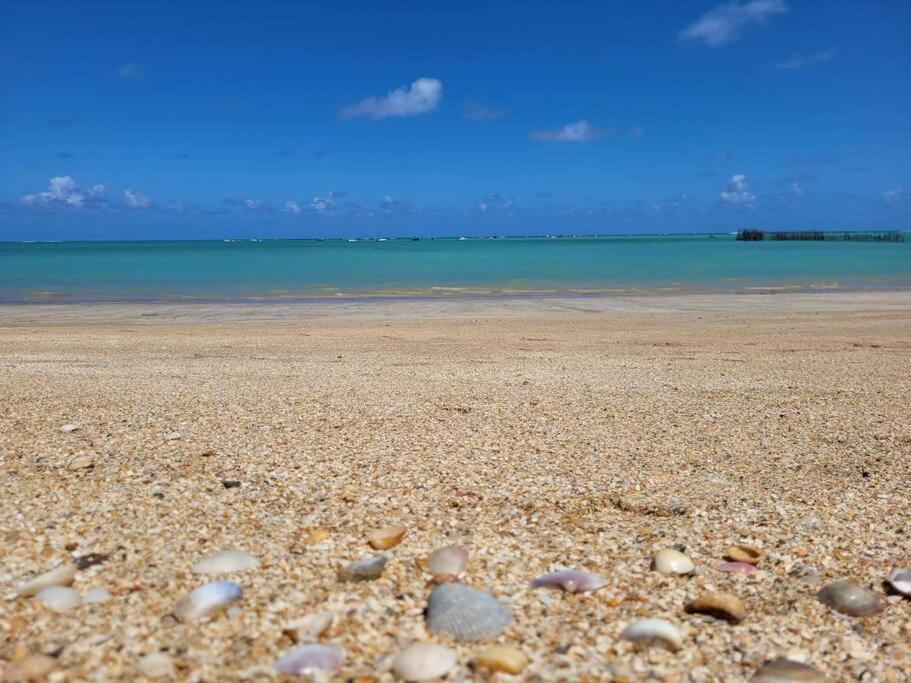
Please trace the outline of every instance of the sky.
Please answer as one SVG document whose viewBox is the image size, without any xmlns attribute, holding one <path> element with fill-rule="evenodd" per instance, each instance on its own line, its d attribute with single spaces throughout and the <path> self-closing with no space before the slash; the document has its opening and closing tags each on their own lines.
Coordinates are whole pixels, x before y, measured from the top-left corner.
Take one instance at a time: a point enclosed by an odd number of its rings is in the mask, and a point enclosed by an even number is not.
<svg viewBox="0 0 911 683">
<path fill-rule="evenodd" d="M 744 227 L 794 229 L 911 229 L 911 2 L 902 1 L 702 0 L 619 2 L 423 2 L 376 0 L 357 2 L 53 2 L 7 0 L 0 5 L 0 240 L 135 239 L 688 232 L 727 231 Z"/>
</svg>

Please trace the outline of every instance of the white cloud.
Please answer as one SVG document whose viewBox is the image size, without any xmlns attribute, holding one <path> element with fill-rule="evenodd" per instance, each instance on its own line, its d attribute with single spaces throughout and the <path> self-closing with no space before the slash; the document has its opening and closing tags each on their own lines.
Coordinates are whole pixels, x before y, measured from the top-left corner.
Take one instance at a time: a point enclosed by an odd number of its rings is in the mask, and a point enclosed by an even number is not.
<svg viewBox="0 0 911 683">
<path fill-rule="evenodd" d="M 244 200 L 244 208 L 250 211 L 255 211 L 259 209 L 263 206 L 263 201 L 248 198 Z"/>
<path fill-rule="evenodd" d="M 745 29 L 752 25 L 764 25 L 772 16 L 789 12 L 789 7 L 784 0 L 752 0 L 742 3 L 735 1 L 720 5 L 711 10 L 681 31 L 679 36 L 681 40 L 695 40 L 711 47 L 716 47 L 738 40 Z"/>
<path fill-rule="evenodd" d="M 586 120 L 582 120 L 567 124 L 556 130 L 535 130 L 530 135 L 530 139 L 540 142 L 582 142 L 594 140 L 609 135 L 613 135 L 616 131 L 612 128 L 600 128 L 593 126 Z"/>
<path fill-rule="evenodd" d="M 118 77 L 125 79 L 129 79 L 140 78 L 144 75 L 145 71 L 144 67 L 140 64 L 136 63 L 128 63 L 121 66 L 117 70 Z"/>
<path fill-rule="evenodd" d="M 296 201 L 287 201 L 283 210 L 284 213 L 293 214 L 299 214 L 303 212 Z"/>
<path fill-rule="evenodd" d="M 634 138 L 640 138 L 645 134 L 645 130 L 640 126 L 636 126 L 629 131 L 629 137 Z"/>
<path fill-rule="evenodd" d="M 138 192 L 135 192 L 130 189 L 126 189 L 123 193 L 123 200 L 125 205 L 129 208 L 144 208 L 151 205 L 151 200 L 146 196 Z"/>
<path fill-rule="evenodd" d="M 886 203 L 892 204 L 911 196 L 911 191 L 903 187 L 898 187 L 893 189 L 884 191 L 881 195 Z"/>
<path fill-rule="evenodd" d="M 29 205 L 47 205 L 68 206 L 79 208 L 83 206 L 86 197 L 79 189 L 78 183 L 70 176 L 59 176 L 49 179 L 48 191 L 26 194 L 20 198 L 20 202 Z"/>
<path fill-rule="evenodd" d="M 98 183 L 92 186 L 89 190 L 89 194 L 92 196 L 101 196 L 107 191 L 108 187 L 107 185 Z"/>
<path fill-rule="evenodd" d="M 720 194 L 721 201 L 730 204 L 740 206 L 752 206 L 756 198 L 756 194 L 751 189 L 744 174 L 735 174 L 729 180 L 725 188 Z"/>
<path fill-rule="evenodd" d="M 836 47 L 830 47 L 828 49 L 807 55 L 797 53 L 784 62 L 780 63 L 775 66 L 776 69 L 791 70 L 802 68 L 811 65 L 828 61 L 835 57 L 838 51 Z"/>
<path fill-rule="evenodd" d="M 431 78 L 419 78 L 413 82 L 409 89 L 404 86 L 390 92 L 384 97 L 369 97 L 342 109 L 340 113 L 342 118 L 353 118 L 363 116 L 378 120 L 390 117 L 405 117 L 414 116 L 430 112 L 437 108 L 442 94 L 442 81 Z"/>
</svg>

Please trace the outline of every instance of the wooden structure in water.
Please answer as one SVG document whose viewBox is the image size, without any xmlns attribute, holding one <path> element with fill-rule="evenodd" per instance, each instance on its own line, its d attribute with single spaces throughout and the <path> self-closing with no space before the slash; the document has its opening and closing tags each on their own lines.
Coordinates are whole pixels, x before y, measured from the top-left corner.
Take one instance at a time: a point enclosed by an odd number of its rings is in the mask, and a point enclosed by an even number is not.
<svg viewBox="0 0 911 683">
<path fill-rule="evenodd" d="M 780 241 L 834 241 L 857 242 L 905 242 L 905 233 L 898 231 L 868 232 L 847 232 L 797 231 L 777 231 L 769 232 L 753 229 L 746 229 L 738 231 L 736 239 L 740 241 L 761 241 L 765 240 Z"/>
</svg>

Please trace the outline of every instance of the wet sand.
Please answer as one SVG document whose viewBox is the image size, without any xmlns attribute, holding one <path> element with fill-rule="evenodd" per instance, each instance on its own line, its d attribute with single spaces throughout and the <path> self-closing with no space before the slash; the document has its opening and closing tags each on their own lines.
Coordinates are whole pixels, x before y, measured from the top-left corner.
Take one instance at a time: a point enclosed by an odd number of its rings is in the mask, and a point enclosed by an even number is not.
<svg viewBox="0 0 911 683">
<path fill-rule="evenodd" d="M 448 680 L 611 680 L 611 671 L 629 671 L 629 680 L 744 681 L 765 661 L 779 656 L 805 661 L 835 680 L 904 681 L 911 666 L 911 600 L 886 595 L 881 583 L 894 566 L 911 566 L 908 483 L 911 479 L 911 300 L 907 293 L 832 294 L 310 304 L 299 306 L 0 306 L 0 462 L 4 493 L 0 500 L 0 665 L 38 651 L 54 655 L 58 680 L 138 680 L 137 661 L 161 649 L 176 663 L 175 680 L 273 680 L 275 658 L 293 644 L 281 627 L 290 620 L 331 608 L 338 614 L 320 642 L 342 646 L 348 655 L 338 681 L 365 675 L 392 681 L 388 658 L 414 638 L 445 644 L 459 655 Z M 471 661 L 485 643 L 460 643 L 428 633 L 422 614 L 429 590 L 423 561 L 433 549 L 459 542 L 471 551 L 463 582 L 490 592 L 512 609 L 515 620 L 497 640 L 520 648 L 531 662 L 517 678 L 475 671 Z M 225 576 L 244 587 L 236 610 L 205 622 L 178 622 L 169 616 L 182 595 L 208 579 L 189 571 L 195 561 L 224 548 L 240 548 L 259 558 L 259 568 Z M 77 574 L 73 588 L 106 587 L 112 599 L 57 615 L 14 590 L 26 578 L 92 552 L 109 557 Z M 370 530 L 393 523 L 409 528 L 378 581 L 340 584 L 336 573 L 345 562 L 375 554 L 364 539 Z M 873 588 L 886 607 L 866 619 L 839 615 L 815 599 L 817 589 L 840 578 Z M 642 616 L 662 618 L 681 630 L 683 649 L 636 651 L 618 634 Z M 608 580 L 601 590 L 574 595 L 528 587 L 539 573 L 565 567 L 591 570 Z M 747 605 L 747 618 L 737 625 L 683 612 L 686 600 L 717 590 L 737 594 Z M 652 552 L 677 544 L 696 562 L 694 577 L 669 576 L 649 570 Z M 759 571 L 750 576 L 717 572 L 725 548 L 737 542 L 760 548 Z M 311 532 L 328 528 L 329 538 L 308 544 Z"/>
</svg>

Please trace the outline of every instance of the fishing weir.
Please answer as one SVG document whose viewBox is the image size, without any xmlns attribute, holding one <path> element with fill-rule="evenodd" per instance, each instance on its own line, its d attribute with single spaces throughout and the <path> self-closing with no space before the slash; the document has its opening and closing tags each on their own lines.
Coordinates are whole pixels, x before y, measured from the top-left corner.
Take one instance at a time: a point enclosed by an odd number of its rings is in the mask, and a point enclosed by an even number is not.
<svg viewBox="0 0 911 683">
<path fill-rule="evenodd" d="M 868 232 L 853 232 L 793 231 L 773 231 L 769 232 L 753 229 L 739 230 L 736 237 L 737 241 L 762 241 L 766 240 L 779 241 L 830 241 L 853 242 L 905 242 L 905 233 L 898 231 Z"/>
</svg>

